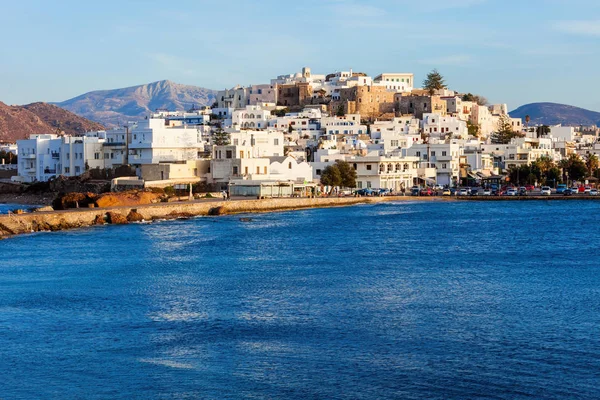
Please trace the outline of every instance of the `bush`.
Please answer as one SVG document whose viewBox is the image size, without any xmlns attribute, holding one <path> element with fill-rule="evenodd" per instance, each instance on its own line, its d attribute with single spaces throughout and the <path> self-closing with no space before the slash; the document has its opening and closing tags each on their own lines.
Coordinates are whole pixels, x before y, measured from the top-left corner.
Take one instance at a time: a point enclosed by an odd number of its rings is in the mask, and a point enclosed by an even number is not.
<svg viewBox="0 0 600 400">
<path fill-rule="evenodd" d="M 175 194 L 175 189 L 171 186 L 169 186 L 164 188 L 164 193 L 169 196 L 174 196 Z"/>
</svg>

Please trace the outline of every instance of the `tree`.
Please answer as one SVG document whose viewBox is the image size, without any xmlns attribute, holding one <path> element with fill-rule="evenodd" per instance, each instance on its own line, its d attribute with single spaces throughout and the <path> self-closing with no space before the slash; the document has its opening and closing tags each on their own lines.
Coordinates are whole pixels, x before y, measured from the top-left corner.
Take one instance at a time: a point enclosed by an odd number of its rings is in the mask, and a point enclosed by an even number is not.
<svg viewBox="0 0 600 400">
<path fill-rule="evenodd" d="M 507 115 L 501 115 L 498 121 L 497 128 L 495 132 L 491 136 L 491 140 L 493 144 L 508 144 L 513 138 L 522 137 L 522 134 L 514 131 L 510 119 Z"/>
<path fill-rule="evenodd" d="M 348 162 L 340 160 L 336 160 L 336 165 L 340 173 L 342 181 L 341 184 L 342 187 L 351 188 L 356 188 L 356 181 L 357 175 L 356 171 Z"/>
<path fill-rule="evenodd" d="M 590 155 L 589 153 L 586 159 L 586 166 L 588 170 L 588 176 L 593 176 L 595 171 L 597 170 L 599 166 L 599 162 L 598 158 L 595 154 L 591 153 Z"/>
<path fill-rule="evenodd" d="M 423 82 L 423 89 L 427 90 L 430 95 L 434 94 L 436 90 L 440 90 L 446 88 L 445 82 L 443 76 L 435 69 L 428 74 L 426 78 Z"/>
<path fill-rule="evenodd" d="M 564 173 L 568 173 L 568 179 L 578 181 L 586 177 L 588 170 L 586 163 L 576 154 L 571 154 L 569 158 L 561 160 L 559 165 L 562 169 Z"/>
<path fill-rule="evenodd" d="M 545 135 L 546 135 L 550 134 L 551 130 L 549 126 L 545 125 L 540 126 L 536 127 L 536 136 L 539 138 Z"/>
<path fill-rule="evenodd" d="M 220 146 L 225 145 L 229 145 L 230 143 L 230 135 L 221 128 L 220 128 L 218 129 L 217 129 L 213 136 L 213 140 L 214 144 Z"/>
<path fill-rule="evenodd" d="M 345 114 L 344 108 L 343 104 L 340 104 L 337 109 L 336 114 L 336 116 L 341 117 L 343 117 Z"/>
<path fill-rule="evenodd" d="M 481 106 L 484 106 L 488 104 L 488 99 L 483 96 L 479 95 L 475 95 L 471 93 L 467 93 L 462 96 L 462 100 L 472 102 L 477 104 Z"/>
<path fill-rule="evenodd" d="M 325 186 L 330 186 L 333 191 L 333 187 L 340 186 L 342 183 L 342 178 L 341 173 L 338 167 L 334 164 L 327 167 L 322 171 L 320 180 L 321 184 Z"/>
<path fill-rule="evenodd" d="M 469 119 L 467 122 L 468 135 L 475 137 L 479 137 L 480 133 L 480 126 L 477 124 L 472 123 Z"/>
</svg>

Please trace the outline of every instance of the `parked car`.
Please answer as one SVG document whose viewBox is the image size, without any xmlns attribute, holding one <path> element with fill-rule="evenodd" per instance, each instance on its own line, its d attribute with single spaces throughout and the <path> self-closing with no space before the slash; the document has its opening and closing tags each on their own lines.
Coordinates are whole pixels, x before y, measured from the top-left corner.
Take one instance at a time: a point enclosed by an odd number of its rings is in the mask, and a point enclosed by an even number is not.
<svg viewBox="0 0 600 400">
<path fill-rule="evenodd" d="M 535 186 L 533 185 L 526 185 L 525 187 L 527 191 L 531 191 L 535 190 Z"/>
<path fill-rule="evenodd" d="M 558 184 L 556 189 L 556 193 L 559 194 L 561 194 L 567 189 L 567 185 L 565 184 Z"/>
<path fill-rule="evenodd" d="M 421 188 L 420 195 L 423 196 L 429 196 L 433 195 L 433 192 L 431 188 L 427 187 L 422 189 Z"/>
<path fill-rule="evenodd" d="M 478 195 L 479 191 L 479 188 L 471 188 L 470 191 L 470 195 L 474 195 L 472 196 Z"/>
<path fill-rule="evenodd" d="M 466 196 L 470 193 L 469 192 L 466 188 L 463 188 L 459 190 L 457 194 L 459 196 Z"/>
<path fill-rule="evenodd" d="M 444 196 L 452 196 L 453 193 L 452 192 L 450 189 L 445 189 L 442 194 Z"/>
<path fill-rule="evenodd" d="M 418 196 L 420 192 L 420 187 L 418 186 L 413 186 L 411 189 L 411 195 L 416 196 Z"/>
<path fill-rule="evenodd" d="M 506 190 L 505 195 L 508 196 L 517 196 L 518 194 L 518 192 L 516 188 L 510 188 Z"/>
<path fill-rule="evenodd" d="M 487 188 L 483 190 L 483 195 L 486 196 L 491 196 L 492 194 L 492 190 L 489 188 Z"/>
<path fill-rule="evenodd" d="M 526 196 L 527 194 L 527 188 L 525 187 L 520 187 L 518 190 L 518 195 L 521 196 Z"/>
<path fill-rule="evenodd" d="M 434 185 L 433 189 L 436 190 L 442 190 L 444 189 L 443 185 L 439 184 L 435 184 L 437 185 Z"/>
<path fill-rule="evenodd" d="M 563 190 L 562 194 L 565 196 L 570 196 L 575 192 L 572 189 L 568 188 L 567 188 Z"/>
<path fill-rule="evenodd" d="M 598 195 L 598 190 L 596 189 L 591 189 L 589 193 L 589 195 L 596 196 Z"/>
<path fill-rule="evenodd" d="M 589 186 L 585 186 L 584 189 L 584 193 L 589 194 L 590 190 L 591 192 L 591 187 Z"/>
<path fill-rule="evenodd" d="M 572 194 L 580 193 L 579 192 L 579 188 L 578 186 L 574 186 L 571 188 Z"/>
<path fill-rule="evenodd" d="M 373 190 L 369 188 L 364 188 L 356 191 L 355 194 L 361 196 L 369 196 L 373 195 Z"/>
<path fill-rule="evenodd" d="M 550 196 L 552 193 L 551 188 L 547 186 L 542 186 L 540 194 L 543 196 Z"/>
</svg>

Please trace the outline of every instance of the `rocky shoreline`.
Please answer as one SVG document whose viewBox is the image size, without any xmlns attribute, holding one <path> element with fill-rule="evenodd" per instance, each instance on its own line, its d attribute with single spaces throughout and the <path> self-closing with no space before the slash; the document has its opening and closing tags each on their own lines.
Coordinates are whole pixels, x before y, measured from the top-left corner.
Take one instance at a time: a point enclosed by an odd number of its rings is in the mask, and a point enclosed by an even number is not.
<svg viewBox="0 0 600 400">
<path fill-rule="evenodd" d="M 391 197 L 352 197 L 330 198 L 294 198 L 222 201 L 206 200 L 172 203 L 163 203 L 133 206 L 126 206 L 103 208 L 75 209 L 60 211 L 54 211 L 4 215 L 0 215 L 0 239 L 16 235 L 45 231 L 57 231 L 109 224 L 125 224 L 132 222 L 159 220 L 246 213 L 258 213 L 313 208 L 349 206 L 353 205 L 394 201 L 444 201 L 439 197 Z"/>
</svg>

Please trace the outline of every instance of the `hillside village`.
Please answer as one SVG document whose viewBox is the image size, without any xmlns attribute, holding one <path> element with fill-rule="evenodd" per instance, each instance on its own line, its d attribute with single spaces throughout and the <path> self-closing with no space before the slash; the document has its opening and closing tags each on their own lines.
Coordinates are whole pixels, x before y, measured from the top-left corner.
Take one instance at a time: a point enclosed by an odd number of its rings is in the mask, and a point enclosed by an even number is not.
<svg viewBox="0 0 600 400">
<path fill-rule="evenodd" d="M 322 178 L 327 168 L 345 161 L 356 171 L 355 188 L 360 189 L 383 189 L 399 193 L 415 186 L 454 187 L 464 185 L 475 186 L 512 179 L 515 184 L 554 185 L 563 180 L 593 180 L 598 168 L 597 157 L 600 153 L 597 127 L 534 126 L 526 119 L 510 118 L 506 104 L 490 104 L 481 96 L 451 90 L 437 71 L 432 71 L 422 85 L 416 82 L 413 73 L 382 73 L 374 77 L 361 72 L 343 71 L 322 75 L 313 74 L 310 68 L 303 68 L 301 72 L 275 77 L 268 83 L 236 87 L 218 92 L 213 106 L 184 111 L 158 110 L 141 122 L 129 123 L 117 129 L 86 132 L 79 135 L 39 134 L 0 149 L 19 155 L 12 181 L 27 183 L 49 180 L 57 176 L 78 176 L 90 170 L 114 170 L 126 164 L 135 169 L 136 179 L 123 179 L 123 185 L 163 187 L 191 183 L 203 184 L 209 190 L 227 190 L 238 196 L 270 195 L 279 196 L 313 193 L 329 181 Z"/>
</svg>

